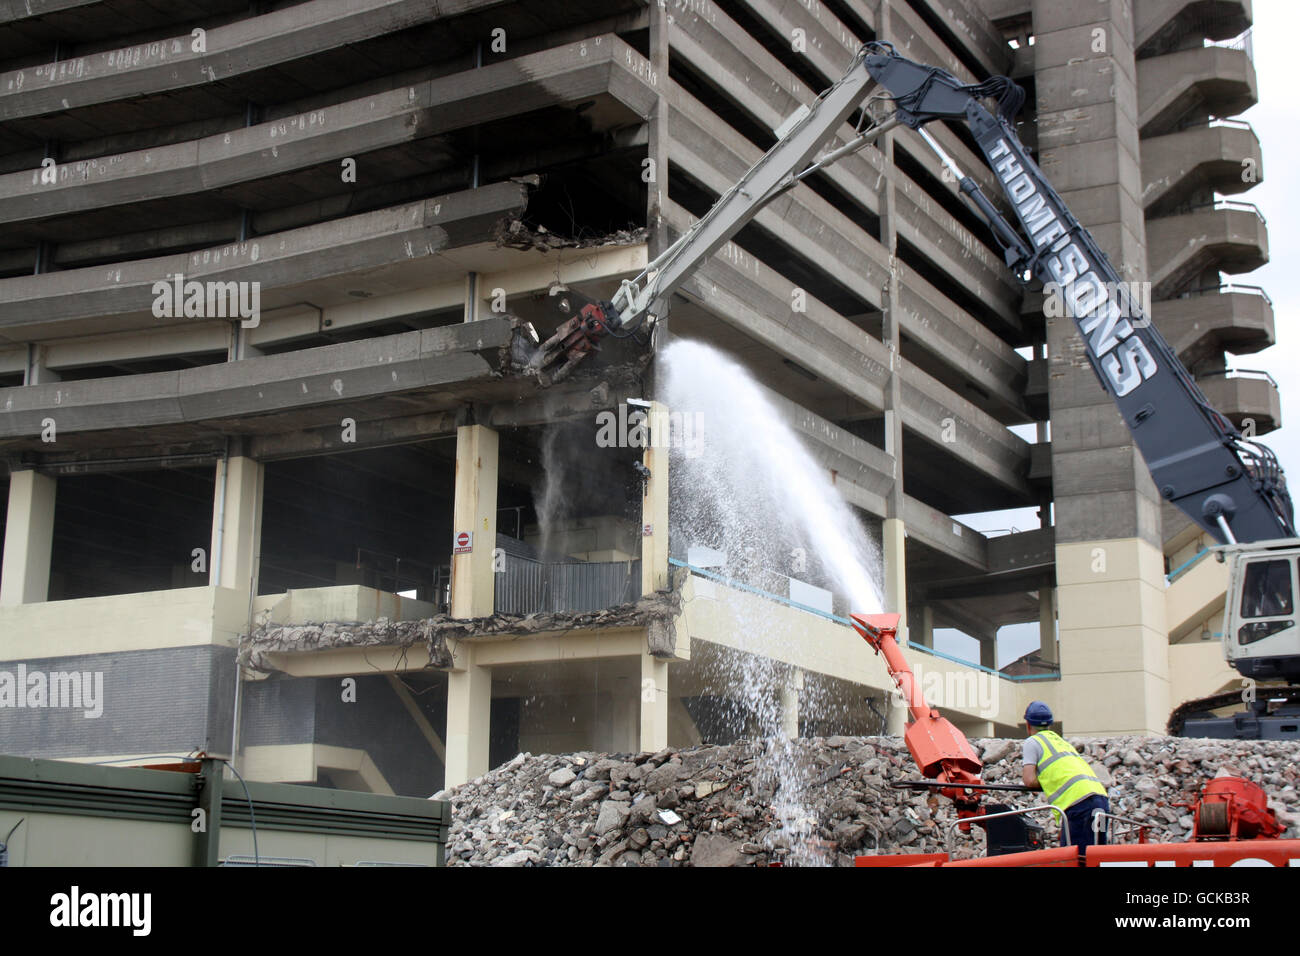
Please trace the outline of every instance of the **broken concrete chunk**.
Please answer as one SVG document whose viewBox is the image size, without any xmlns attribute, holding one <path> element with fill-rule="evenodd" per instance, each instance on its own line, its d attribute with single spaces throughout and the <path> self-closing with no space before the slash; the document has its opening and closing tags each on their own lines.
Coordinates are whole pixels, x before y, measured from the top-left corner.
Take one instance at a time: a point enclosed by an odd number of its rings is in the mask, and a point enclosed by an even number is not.
<svg viewBox="0 0 1300 956">
<path fill-rule="evenodd" d="M 697 867 L 732 867 L 746 864 L 747 862 L 739 844 L 725 836 L 709 834 L 702 834 L 696 838 L 691 853 L 691 865 Z"/>
<path fill-rule="evenodd" d="M 569 767 L 563 767 L 549 774 L 548 781 L 552 786 L 558 789 L 565 788 L 571 784 L 577 779 L 577 775 Z"/>
<path fill-rule="evenodd" d="M 620 830 L 626 822 L 630 812 L 629 804 L 617 801 L 609 800 L 601 804 L 595 830 L 598 835 L 603 836 L 613 831 Z"/>
</svg>

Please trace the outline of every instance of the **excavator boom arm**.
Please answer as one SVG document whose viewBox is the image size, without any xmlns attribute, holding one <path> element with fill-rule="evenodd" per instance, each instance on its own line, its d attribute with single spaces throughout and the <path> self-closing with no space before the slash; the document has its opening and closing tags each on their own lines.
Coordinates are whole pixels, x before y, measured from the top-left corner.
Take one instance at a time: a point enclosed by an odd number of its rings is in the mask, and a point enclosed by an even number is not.
<svg viewBox="0 0 1300 956">
<path fill-rule="evenodd" d="M 960 178 L 961 192 L 987 221 L 1005 252 L 1008 265 L 1025 281 L 1038 278 L 1076 324 L 1085 346 L 1085 354 L 1103 388 L 1111 395 L 1143 456 L 1160 495 L 1179 507 L 1222 544 L 1294 537 L 1292 505 L 1276 456 L 1264 446 L 1247 441 L 1230 421 L 1214 409 L 1145 313 L 1131 283 L 1125 283 L 1087 229 L 1079 223 L 1024 148 L 1010 123 L 1024 95 L 1009 79 L 998 77 L 970 86 L 943 70 L 911 62 L 878 43 L 865 61 L 866 70 L 894 97 L 898 121 L 919 131 L 925 123 L 944 118 L 964 120 L 979 145 L 1020 225 L 1014 230 L 978 188 L 922 129 L 925 140 Z M 998 116 L 990 112 L 980 100 L 998 95 Z"/>
</svg>

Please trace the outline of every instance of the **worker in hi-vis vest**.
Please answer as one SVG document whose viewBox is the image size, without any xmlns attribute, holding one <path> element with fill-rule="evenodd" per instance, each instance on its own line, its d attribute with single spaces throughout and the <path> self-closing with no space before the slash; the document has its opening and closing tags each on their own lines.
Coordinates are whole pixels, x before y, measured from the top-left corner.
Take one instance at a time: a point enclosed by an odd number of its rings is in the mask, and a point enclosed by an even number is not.
<svg viewBox="0 0 1300 956">
<path fill-rule="evenodd" d="M 1067 845 L 1066 833 L 1068 829 L 1068 843 L 1083 849 L 1089 845 L 1106 843 L 1105 818 L 1094 816 L 1099 813 L 1109 813 L 1107 791 L 1095 775 L 1090 764 L 1063 738 L 1049 729 L 1054 720 L 1050 708 L 1040 700 L 1029 704 L 1024 716 L 1029 735 L 1023 744 L 1022 755 L 1023 762 L 1022 777 L 1025 786 L 1042 788 L 1048 802 L 1064 814 L 1068 827 L 1063 827 L 1061 845 Z"/>
</svg>

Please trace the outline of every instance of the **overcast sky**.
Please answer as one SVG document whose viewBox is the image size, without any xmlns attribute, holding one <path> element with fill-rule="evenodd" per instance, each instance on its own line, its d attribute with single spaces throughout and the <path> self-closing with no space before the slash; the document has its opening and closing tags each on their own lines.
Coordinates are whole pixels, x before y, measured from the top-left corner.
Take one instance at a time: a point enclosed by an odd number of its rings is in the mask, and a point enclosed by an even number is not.
<svg viewBox="0 0 1300 956">
<path fill-rule="evenodd" d="M 1300 3 L 1295 0 L 1255 0 L 1252 37 L 1259 103 L 1239 116 L 1253 125 L 1261 143 L 1262 179 L 1250 190 L 1227 198 L 1256 203 L 1267 220 L 1270 262 L 1252 273 L 1228 276 L 1228 280 L 1263 287 L 1273 301 L 1278 344 L 1256 355 L 1228 356 L 1229 367 L 1269 371 L 1279 383 L 1284 427 L 1261 438 L 1274 449 L 1300 496 L 1300 358 L 1300 332 L 1292 325 L 1300 309 L 1300 178 L 1292 166 L 1300 157 L 1300 84 L 1296 84 L 1296 38 L 1300 36 Z M 1003 629 L 999 645 L 998 666 L 1038 647 L 1037 630 L 1032 624 Z M 1013 525 L 1021 531 L 1038 526 L 1031 510 L 964 517 L 965 522 L 981 530 L 1001 530 Z M 971 659 L 979 652 L 975 642 L 954 632 L 936 635 L 936 650 Z M 1017 429 L 1025 438 L 1031 433 Z"/>
</svg>

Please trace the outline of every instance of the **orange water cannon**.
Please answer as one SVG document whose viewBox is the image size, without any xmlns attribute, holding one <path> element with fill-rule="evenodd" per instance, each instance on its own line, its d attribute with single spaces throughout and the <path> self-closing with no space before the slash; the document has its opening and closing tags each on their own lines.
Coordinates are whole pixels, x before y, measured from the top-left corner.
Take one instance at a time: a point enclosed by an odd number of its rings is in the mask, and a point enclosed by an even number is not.
<svg viewBox="0 0 1300 956">
<path fill-rule="evenodd" d="M 928 704 L 896 639 L 900 614 L 892 613 L 871 615 L 851 614 L 850 619 L 855 630 L 884 658 L 890 674 L 906 702 L 911 718 L 904 735 L 905 743 L 922 776 L 950 786 L 939 788 L 941 793 L 954 801 L 960 817 L 980 815 L 979 793 L 989 786 L 981 782 L 982 762 L 963 733 Z"/>
</svg>

